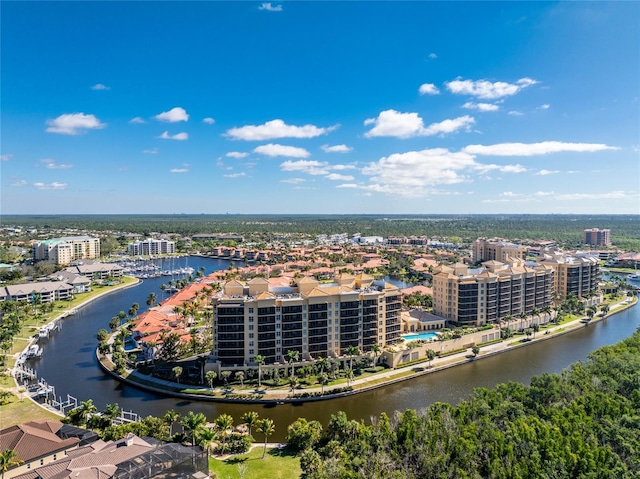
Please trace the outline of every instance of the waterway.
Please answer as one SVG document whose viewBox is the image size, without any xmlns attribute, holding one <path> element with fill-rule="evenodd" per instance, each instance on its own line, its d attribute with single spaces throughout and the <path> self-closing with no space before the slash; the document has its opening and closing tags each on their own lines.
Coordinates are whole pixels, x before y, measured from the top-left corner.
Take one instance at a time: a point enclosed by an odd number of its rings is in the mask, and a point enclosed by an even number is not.
<svg viewBox="0 0 640 479">
<path fill-rule="evenodd" d="M 263 417 L 270 417 L 277 423 L 273 441 L 284 440 L 287 426 L 301 416 L 310 420 L 315 419 L 326 425 L 331 415 L 341 410 L 345 411 L 350 418 L 367 420 L 384 412 L 391 413 L 409 408 L 421 409 L 435 402 L 448 402 L 454 404 L 468 397 L 476 387 L 492 387 L 501 382 L 514 381 L 528 384 L 533 376 L 546 372 L 558 373 L 573 363 L 585 359 L 590 352 L 602 346 L 614 344 L 631 335 L 640 325 L 640 307 L 636 306 L 603 321 L 599 321 L 570 334 L 404 382 L 346 398 L 325 401 L 271 406 L 236 404 L 220 404 L 169 398 L 122 384 L 102 372 L 94 355 L 97 345 L 96 332 L 102 328 L 108 329 L 109 320 L 121 310 L 127 311 L 134 302 L 139 303 L 143 313 L 149 293 L 154 292 L 161 298 L 160 284 L 167 282 L 167 278 L 145 279 L 140 286 L 115 292 L 84 307 L 75 315 L 64 320 L 64 327 L 43 344 L 44 353 L 41 359 L 30 362 L 41 377 L 56 388 L 56 395 L 65 397 L 69 394 L 81 401 L 92 399 L 100 409 L 107 404 L 117 403 L 126 410 L 131 410 L 143 416 L 149 415 L 160 416 L 170 408 L 185 416 L 188 411 L 202 412 L 211 420 L 223 413 L 228 413 L 238 421 L 241 415 L 248 410 L 255 410 Z M 201 266 L 205 267 L 205 274 L 228 267 L 228 261 L 208 258 L 190 257 L 187 264 L 197 271 Z"/>
</svg>

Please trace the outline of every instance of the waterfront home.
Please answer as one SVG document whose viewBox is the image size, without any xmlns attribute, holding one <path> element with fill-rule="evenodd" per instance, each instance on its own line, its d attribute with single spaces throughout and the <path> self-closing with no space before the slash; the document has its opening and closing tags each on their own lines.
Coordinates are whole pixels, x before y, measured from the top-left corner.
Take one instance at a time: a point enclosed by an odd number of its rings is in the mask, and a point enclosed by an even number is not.
<svg viewBox="0 0 640 479">
<path fill-rule="evenodd" d="M 49 276 L 49 280 L 50 279 L 57 281 L 63 281 L 72 286 L 73 286 L 73 293 L 82 293 L 91 291 L 91 280 L 85 276 L 75 273 L 69 271 L 63 270 L 64 271 L 59 271 Z"/>
<path fill-rule="evenodd" d="M 7 301 L 26 301 L 33 302 L 38 298 L 41 303 L 49 303 L 58 300 L 64 300 L 72 298 L 74 287 L 64 281 L 47 281 L 43 282 L 27 283 L 0 287 L 0 302 Z"/>
<path fill-rule="evenodd" d="M 120 265 L 111 263 L 90 262 L 86 262 L 81 264 L 76 265 L 65 268 L 65 271 L 78 274 L 96 280 L 104 280 L 111 277 L 115 278 L 123 276 L 124 269 Z"/>
</svg>

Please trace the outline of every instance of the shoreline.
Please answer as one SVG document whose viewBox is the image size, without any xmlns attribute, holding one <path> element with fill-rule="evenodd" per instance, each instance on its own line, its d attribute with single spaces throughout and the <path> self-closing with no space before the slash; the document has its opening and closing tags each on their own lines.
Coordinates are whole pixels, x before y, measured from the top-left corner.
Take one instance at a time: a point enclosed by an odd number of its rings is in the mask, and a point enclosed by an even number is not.
<svg viewBox="0 0 640 479">
<path fill-rule="evenodd" d="M 583 321 L 585 317 L 579 318 L 564 324 L 550 327 L 546 330 L 554 332 L 550 334 L 541 334 L 537 337 L 528 339 L 521 337 L 512 338 L 485 346 L 486 350 L 474 357 L 469 357 L 468 349 L 453 355 L 432 360 L 430 367 L 427 359 L 400 368 L 387 370 L 377 375 L 352 381 L 350 385 L 345 384 L 335 385 L 333 389 L 353 388 L 353 390 L 330 393 L 331 389 L 325 388 L 326 393 L 318 396 L 302 397 L 291 396 L 290 390 L 234 390 L 232 394 L 245 397 L 218 397 L 208 394 L 188 393 L 174 390 L 181 385 L 174 382 L 141 375 L 134 370 L 125 377 L 117 374 L 106 365 L 96 349 L 95 353 L 100 368 L 115 379 L 133 387 L 175 398 L 195 400 L 214 403 L 257 404 L 300 404 L 306 402 L 322 401 L 352 396 L 402 382 L 408 380 L 500 354 L 568 334 L 584 327 L 588 327 L 591 323 L 599 322 L 637 305 L 638 296 L 616 303 L 617 309 L 604 316 L 594 317 L 587 325 Z M 321 387 L 313 387 L 307 389 L 294 391 L 294 395 L 308 393 L 321 393 Z M 195 386 L 186 389 L 199 389 L 203 391 L 212 391 L 208 388 Z M 214 388 L 217 393 L 224 392 L 222 388 Z M 265 397 L 254 397 L 260 393 Z M 375 384 L 366 384 L 375 380 Z"/>
</svg>

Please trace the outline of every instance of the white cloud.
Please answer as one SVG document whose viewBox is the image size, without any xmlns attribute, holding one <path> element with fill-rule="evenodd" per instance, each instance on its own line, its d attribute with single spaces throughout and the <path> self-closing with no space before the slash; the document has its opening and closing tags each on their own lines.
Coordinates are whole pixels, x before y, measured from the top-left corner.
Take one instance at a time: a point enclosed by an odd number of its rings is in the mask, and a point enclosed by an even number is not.
<svg viewBox="0 0 640 479">
<path fill-rule="evenodd" d="M 151 148 L 153 149 L 149 149 L 143 150 L 143 153 L 148 154 L 157 154 L 159 152 L 158 148 Z"/>
<path fill-rule="evenodd" d="M 632 194 L 621 191 L 611 191 L 613 192 L 601 193 L 578 193 L 560 194 L 555 196 L 554 199 L 562 201 L 590 200 L 617 199 L 626 199 L 640 196 L 636 193 Z"/>
<path fill-rule="evenodd" d="M 473 109 L 484 112 L 493 111 L 497 111 L 499 108 L 499 106 L 494 104 L 488 103 L 481 103 L 467 102 L 462 105 L 462 108 L 469 109 Z"/>
<path fill-rule="evenodd" d="M 228 174 L 223 175 L 224 177 L 229 178 L 237 178 L 246 176 L 246 173 L 242 172 L 238 173 Z"/>
<path fill-rule="evenodd" d="M 297 147 L 283 145 L 277 144 L 267 144 L 256 147 L 252 152 L 272 157 L 283 156 L 287 157 L 300 158 L 306 158 L 310 156 L 310 154 L 306 149 Z"/>
<path fill-rule="evenodd" d="M 510 191 L 506 191 L 508 192 L 504 192 L 499 196 L 510 197 L 519 197 L 524 195 L 519 193 L 514 193 Z"/>
<path fill-rule="evenodd" d="M 484 99 L 495 99 L 514 95 L 523 89 L 539 82 L 530 78 L 523 78 L 518 80 L 515 84 L 504 82 L 492 82 L 485 80 L 462 80 L 458 79 L 445 83 L 448 90 L 452 93 L 472 96 Z"/>
<path fill-rule="evenodd" d="M 302 178 L 291 178 L 287 179 L 280 180 L 281 183 L 297 184 L 302 183 L 306 181 L 306 179 Z"/>
<path fill-rule="evenodd" d="M 159 121 L 172 123 L 177 122 L 184 121 L 188 121 L 189 116 L 184 108 L 180 107 L 175 107 L 170 110 L 159 114 L 155 116 L 155 119 Z"/>
<path fill-rule="evenodd" d="M 3 154 L 1 155 L 0 156 L 0 161 L 6 161 L 10 160 L 13 156 L 13 154 Z"/>
<path fill-rule="evenodd" d="M 243 152 L 238 152 L 232 151 L 234 152 L 229 152 L 224 156 L 232 158 L 241 159 L 246 157 L 249 156 L 249 153 Z"/>
<path fill-rule="evenodd" d="M 543 176 L 559 173 L 561 172 L 558 170 L 552 170 L 542 169 L 535 174 L 537 175 Z"/>
<path fill-rule="evenodd" d="M 47 132 L 71 135 L 75 135 L 83 133 L 87 130 L 94 129 L 102 129 L 107 125 L 100 122 L 99 119 L 92 114 L 80 113 L 63 114 L 52 120 L 47 120 L 46 123 L 48 125 Z"/>
<path fill-rule="evenodd" d="M 469 116 L 459 117 L 453 120 L 448 119 L 438 123 L 434 123 L 425 128 L 422 118 L 416 113 L 404 113 L 393 110 L 381 111 L 377 118 L 370 118 L 364 121 L 364 125 L 374 125 L 372 129 L 365 133 L 365 137 L 369 138 L 383 136 L 390 136 L 400 138 L 409 138 L 417 136 L 430 136 L 440 134 L 452 133 L 458 130 L 467 128 L 476 122 L 473 118 Z"/>
<path fill-rule="evenodd" d="M 40 182 L 36 182 L 32 184 L 36 189 L 43 190 L 62 190 L 66 189 L 67 185 L 66 183 L 54 182 L 47 184 Z"/>
<path fill-rule="evenodd" d="M 297 171 L 306 173 L 312 175 L 327 175 L 330 171 L 330 165 L 326 162 L 321 162 L 314 160 L 300 160 L 296 161 L 288 160 L 280 164 L 281 171 Z"/>
<path fill-rule="evenodd" d="M 147 122 L 141 117 L 133 117 L 129 122 L 129 123 L 134 124 L 144 124 Z"/>
<path fill-rule="evenodd" d="M 279 12 L 283 11 L 283 9 L 282 5 L 274 5 L 270 2 L 266 2 L 261 4 L 258 8 L 260 10 L 275 12 Z"/>
<path fill-rule="evenodd" d="M 41 159 L 40 162 L 45 163 L 47 169 L 69 169 L 73 167 L 73 165 L 69 164 L 57 164 L 54 159 L 49 158 L 45 158 L 47 159 Z"/>
<path fill-rule="evenodd" d="M 556 193 L 552 191 L 549 192 L 539 191 L 535 193 L 534 192 L 534 196 L 539 197 L 553 196 L 557 194 Z"/>
<path fill-rule="evenodd" d="M 328 174 L 330 175 L 325 176 L 325 178 L 334 181 L 350 181 L 354 180 L 354 177 L 350 175 L 343 175 L 335 173 Z"/>
<path fill-rule="evenodd" d="M 435 54 L 435 53 L 431 53 L 427 56 L 431 59 L 435 59 L 439 57 Z"/>
<path fill-rule="evenodd" d="M 438 148 L 394 154 L 384 157 L 362 169 L 363 174 L 371 177 L 371 185 L 359 188 L 400 196 L 414 197 L 427 195 L 431 186 L 460 183 L 467 179 L 463 172 L 476 166 L 473 156 L 462 152 L 452 152 L 443 148 Z"/>
<path fill-rule="evenodd" d="M 507 113 L 512 116 L 521 116 L 525 115 L 521 112 L 514 110 L 510 111 Z"/>
<path fill-rule="evenodd" d="M 8 186 L 15 187 L 20 187 L 25 186 L 29 183 L 25 180 L 19 180 L 19 181 L 12 183 Z"/>
<path fill-rule="evenodd" d="M 174 135 L 169 135 L 168 131 L 164 131 L 159 137 L 156 137 L 162 139 L 167 139 L 183 141 L 188 139 L 188 133 L 184 132 L 178 133 Z"/>
<path fill-rule="evenodd" d="M 469 145 L 463 148 L 462 151 L 470 154 L 479 155 L 502 156 L 527 156 L 542 155 L 560 152 L 594 152 L 608 150 L 618 150 L 618 147 L 613 147 L 602 144 L 578 143 L 569 143 L 554 141 L 544 141 L 546 142 L 533 143 L 529 144 L 523 143 L 505 143 L 490 145 Z"/>
<path fill-rule="evenodd" d="M 338 125 L 330 127 L 317 127 L 310 124 L 301 126 L 287 125 L 282 119 L 276 119 L 267 122 L 262 125 L 248 125 L 227 130 L 226 135 L 234 139 L 253 141 L 258 141 L 282 138 L 311 138 L 326 134 L 336 129 Z"/>
<path fill-rule="evenodd" d="M 548 104 L 543 104 L 536 108 L 538 110 L 546 110 L 550 108 L 550 105 Z"/>
<path fill-rule="evenodd" d="M 341 145 L 328 146 L 330 145 L 322 145 L 321 148 L 324 152 L 331 153 L 347 153 L 353 150 L 353 148 L 348 146 L 344 144 L 339 144 Z"/>
<path fill-rule="evenodd" d="M 189 171 L 189 169 L 187 168 L 174 168 L 169 171 L 172 173 L 185 173 Z"/>
<path fill-rule="evenodd" d="M 110 90 L 110 87 L 100 83 L 96 84 L 91 87 L 91 90 Z"/>
<path fill-rule="evenodd" d="M 439 89 L 433 84 L 429 83 L 425 83 L 421 85 L 420 84 L 419 91 L 420 95 L 426 95 L 424 94 L 432 95 L 436 95 L 440 93 Z"/>
<path fill-rule="evenodd" d="M 207 124 L 209 124 L 211 125 L 215 123 L 215 121 L 214 119 L 210 117 L 206 117 L 205 119 L 204 117 L 202 121 Z"/>
<path fill-rule="evenodd" d="M 527 171 L 527 170 L 524 166 L 517 164 L 515 165 L 505 165 L 499 168 L 499 172 L 500 171 L 504 173 L 521 173 Z"/>
</svg>

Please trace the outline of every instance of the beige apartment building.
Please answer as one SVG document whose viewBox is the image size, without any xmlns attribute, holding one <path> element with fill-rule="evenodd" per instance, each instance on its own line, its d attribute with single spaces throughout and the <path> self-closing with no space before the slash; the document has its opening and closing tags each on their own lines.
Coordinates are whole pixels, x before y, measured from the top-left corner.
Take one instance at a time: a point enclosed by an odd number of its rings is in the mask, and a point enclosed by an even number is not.
<svg viewBox="0 0 640 479">
<path fill-rule="evenodd" d="M 512 243 L 499 239 L 494 239 L 490 240 L 485 238 L 479 238 L 473 242 L 472 249 L 472 259 L 477 263 L 493 260 L 505 263 L 510 259 L 521 260 L 525 259 L 527 248 L 523 246 Z"/>
<path fill-rule="evenodd" d="M 548 265 L 517 259 L 510 259 L 508 263 L 493 260 L 484 262 L 479 268 L 470 268 L 466 265 L 458 263 L 452 266 L 442 266 L 439 272 L 433 275 L 433 295 L 434 313 L 458 325 L 480 326 L 489 323 L 495 323 L 498 319 L 502 320 L 509 316 L 515 318 L 524 312 L 526 316 L 553 304 L 555 269 Z"/>
<path fill-rule="evenodd" d="M 335 284 L 320 284 L 316 279 L 309 277 L 302 278 L 293 286 L 272 287 L 265 278 L 255 278 L 246 283 L 234 280 L 226 283 L 220 293 L 213 297 L 214 319 L 214 345 L 212 353 L 216 362 L 221 366 L 238 366 L 255 365 L 255 356 L 263 355 L 266 364 L 287 362 L 287 351 L 297 351 L 301 360 L 323 357 L 337 357 L 345 354 L 348 346 L 355 346 L 362 352 L 370 351 L 373 345 L 385 346 L 399 342 L 401 338 L 401 291 L 396 287 L 363 274 L 357 276 L 343 275 L 337 276 Z"/>
<path fill-rule="evenodd" d="M 67 265 L 74 261 L 84 259 L 96 259 L 100 257 L 100 239 L 87 236 L 78 236 L 74 237 L 68 237 L 58 238 L 35 242 L 32 246 L 32 256 L 34 261 L 46 261 L 60 265 Z"/>
<path fill-rule="evenodd" d="M 596 294 L 598 289 L 599 261 L 597 256 L 582 254 L 553 253 L 545 255 L 541 263 L 547 266 L 552 267 L 555 271 L 555 291 L 560 299 L 565 299 L 569 294 L 573 294 L 576 298 L 585 298 Z"/>
</svg>

